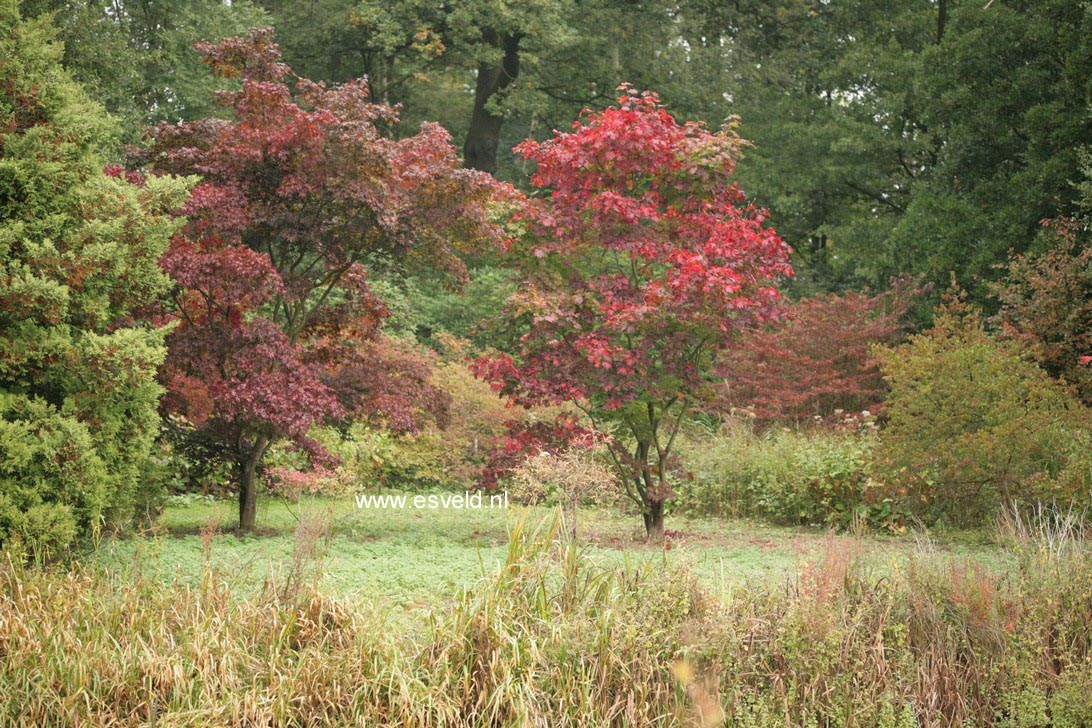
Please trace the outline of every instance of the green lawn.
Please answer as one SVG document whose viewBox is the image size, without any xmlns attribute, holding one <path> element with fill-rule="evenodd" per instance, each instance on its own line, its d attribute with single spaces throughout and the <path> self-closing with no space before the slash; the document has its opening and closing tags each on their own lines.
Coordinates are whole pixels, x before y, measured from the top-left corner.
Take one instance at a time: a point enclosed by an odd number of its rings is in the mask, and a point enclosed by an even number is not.
<svg viewBox="0 0 1092 728">
<path fill-rule="evenodd" d="M 242 594 L 259 589 L 271 575 L 284 576 L 297 565 L 308 578 L 319 577 L 326 588 L 343 594 L 360 595 L 389 606 L 431 608 L 444 601 L 458 587 L 470 585 L 490 572 L 504 556 L 510 526 L 521 517 L 532 523 L 555 516 L 555 508 L 518 506 L 492 510 L 360 510 L 351 499 L 312 498 L 295 505 L 268 498 L 259 505 L 259 535 L 241 537 L 233 532 L 236 514 L 234 501 L 203 501 L 166 509 L 156 530 L 138 537 L 104 540 L 97 552 L 98 563 L 120 573 L 155 570 L 165 579 L 198 580 L 206 559 Z M 616 509 L 582 509 L 580 538 L 587 559 L 609 565 L 653 559 L 689 568 L 711 593 L 723 594 L 746 583 L 784 584 L 796 577 L 801 568 L 822 558 L 833 540 L 863 560 L 868 568 L 882 573 L 903 563 L 923 542 L 921 535 L 839 537 L 816 529 L 774 527 L 750 521 L 668 517 L 669 539 L 664 547 L 645 544 L 639 517 Z M 997 547 L 976 535 L 926 539 L 940 554 L 1001 568 L 1006 560 Z M 317 541 L 316 558 L 293 558 L 307 541 L 308 523 L 322 536 Z"/>
</svg>

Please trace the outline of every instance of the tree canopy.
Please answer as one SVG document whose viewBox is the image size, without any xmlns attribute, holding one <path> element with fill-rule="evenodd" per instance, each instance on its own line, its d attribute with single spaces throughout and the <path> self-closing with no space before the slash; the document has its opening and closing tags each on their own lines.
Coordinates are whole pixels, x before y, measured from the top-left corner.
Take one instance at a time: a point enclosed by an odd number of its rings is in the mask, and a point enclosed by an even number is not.
<svg viewBox="0 0 1092 728">
<path fill-rule="evenodd" d="M 520 289 L 508 300 L 510 352 L 478 361 L 478 371 L 514 401 L 527 405 L 573 401 L 599 428 L 612 434 L 610 452 L 627 493 L 641 507 L 650 538 L 663 538 L 663 503 L 671 494 L 669 471 L 675 434 L 720 349 L 728 347 L 737 331 L 776 320 L 781 315 L 775 281 L 791 274 L 787 247 L 765 223 L 765 213 L 749 205 L 731 178 L 741 143 L 730 125 L 713 134 L 697 123 L 677 123 L 654 95 L 625 87 L 617 106 L 587 116 L 543 144 L 530 139 L 517 150 L 537 167 L 531 182 L 545 194 L 527 200 L 515 217 L 525 233 L 509 243 L 506 259 L 520 274 Z"/>
<path fill-rule="evenodd" d="M 169 391 L 167 401 L 214 451 L 234 466 L 240 486 L 240 524 L 245 530 L 254 528 L 255 477 L 267 450 L 280 438 L 289 438 L 321 463 L 330 456 L 310 435 L 312 425 L 354 414 L 380 416 L 396 429 L 415 429 L 420 408 L 439 401 L 427 383 L 427 368 L 394 356 L 377 341 L 385 308 L 366 283 L 368 260 L 381 255 L 442 271 L 457 285 L 467 278 L 460 254 L 499 239 L 489 219 L 487 205 L 497 187 L 488 175 L 461 168 L 448 134 L 436 124 L 424 124 L 417 134 L 393 141 L 380 128 L 398 121 L 394 108 L 372 103 L 362 80 L 328 87 L 296 76 L 282 61 L 270 30 L 255 30 L 247 37 L 198 46 L 218 76 L 239 80 L 240 87 L 217 94 L 231 117 L 160 125 L 149 131 L 153 144 L 144 157 L 156 172 L 197 173 L 203 177 L 183 209 L 188 221 L 161 262 L 178 287 L 166 318 L 178 324 L 168 341 L 170 353 L 161 375 Z"/>
</svg>

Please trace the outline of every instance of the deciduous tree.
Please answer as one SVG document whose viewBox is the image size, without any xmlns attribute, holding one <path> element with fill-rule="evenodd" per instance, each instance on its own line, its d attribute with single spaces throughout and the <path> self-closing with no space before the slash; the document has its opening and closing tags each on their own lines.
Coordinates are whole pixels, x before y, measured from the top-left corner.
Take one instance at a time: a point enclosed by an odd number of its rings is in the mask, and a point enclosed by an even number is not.
<svg viewBox="0 0 1092 728">
<path fill-rule="evenodd" d="M 216 112 L 211 92 L 222 85 L 207 71 L 192 44 L 195 38 L 214 39 L 245 33 L 249 28 L 269 25 L 269 17 L 248 0 L 87 0 L 23 0 L 24 16 L 52 15 L 64 45 L 64 65 L 108 111 L 122 122 L 121 142 L 136 143 L 146 125 L 164 120 L 195 119 Z"/>
<path fill-rule="evenodd" d="M 367 287 L 365 263 L 376 254 L 445 272 L 455 284 L 466 278 L 459 252 L 497 239 L 486 208 L 496 187 L 489 176 L 462 168 L 447 133 L 436 124 L 424 124 L 418 134 L 395 141 L 384 135 L 383 126 L 397 122 L 395 109 L 371 103 L 363 80 L 330 88 L 292 75 L 268 29 L 199 48 L 217 74 L 242 82 L 239 89 L 218 94 L 231 117 L 154 127 L 149 160 L 158 171 L 200 174 L 203 178 L 184 209 L 189 221 L 161 262 L 178 286 L 172 318 L 180 324 L 169 340 L 170 353 L 163 374 L 171 405 L 234 466 L 240 489 L 240 525 L 245 531 L 254 528 L 257 473 L 272 442 L 287 437 L 321 463 L 329 454 L 307 434 L 313 424 L 354 414 L 382 417 L 395 429 L 414 429 L 424 402 L 441 403 L 427 383 L 428 371 L 417 362 L 392 360 L 374 345 L 385 309 Z"/>
<path fill-rule="evenodd" d="M 1015 0 L 1011 2 L 893 1 L 802 2 L 798 0 L 745 0 L 709 5 L 711 32 L 723 32 L 731 71 L 728 91 L 756 148 L 739 167 L 740 183 L 775 215 L 784 238 L 809 260 L 798 267 L 811 292 L 846 289 L 862 281 L 878 287 L 897 274 L 919 275 L 942 287 L 953 270 L 979 303 L 1010 248 L 1021 254 L 1033 248 L 1039 221 L 1058 212 L 1073 216 L 1076 196 L 1070 182 L 1078 176 L 1078 149 L 1092 134 L 1088 80 L 1092 75 L 1092 11 L 1079 0 Z"/>
<path fill-rule="evenodd" d="M 713 134 L 698 124 L 676 122 L 655 96 L 625 87 L 618 106 L 585 117 L 544 143 L 527 140 L 516 151 L 538 167 L 531 181 L 543 194 L 526 201 L 515 217 L 524 232 L 509 244 L 506 261 L 518 271 L 522 284 L 508 302 L 510 352 L 477 361 L 477 371 L 518 404 L 575 402 L 600 429 L 610 430 L 612 459 L 627 493 L 640 506 L 650 539 L 663 538 L 664 501 L 671 496 L 669 473 L 675 435 L 717 353 L 729 346 L 738 331 L 777 319 L 781 314 L 775 280 L 791 274 L 787 247 L 765 223 L 765 213 L 749 206 L 731 177 L 742 143 L 730 125 Z"/>
</svg>

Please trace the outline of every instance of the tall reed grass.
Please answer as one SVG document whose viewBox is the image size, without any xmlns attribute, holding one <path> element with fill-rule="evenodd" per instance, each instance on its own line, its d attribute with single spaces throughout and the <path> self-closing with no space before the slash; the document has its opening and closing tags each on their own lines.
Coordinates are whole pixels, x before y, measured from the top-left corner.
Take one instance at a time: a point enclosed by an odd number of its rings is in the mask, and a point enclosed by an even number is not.
<svg viewBox="0 0 1092 728">
<path fill-rule="evenodd" d="M 821 554 L 784 583 L 743 589 L 716 598 L 702 591 L 685 571 L 668 569 L 659 558 L 625 567 L 603 567 L 558 532 L 558 523 L 513 526 L 508 553 L 498 571 L 452 596 L 450 607 L 411 628 L 398 613 L 373 607 L 364 599 L 331 596 L 306 575 L 321 556 L 322 528 L 313 522 L 302 526 L 291 573 L 272 579 L 261 593 L 243 599 L 233 592 L 230 576 L 207 566 L 199 581 L 163 583 L 139 568 L 125 575 L 81 567 L 47 570 L 4 560 L 0 567 L 0 725 L 59 726 L 132 725 L 179 726 L 870 726 L 1048 726 L 1074 728 L 1092 725 L 1092 578 L 1081 518 L 1053 512 L 1010 512 L 999 531 L 1012 568 L 995 571 L 970 566 L 936 552 L 925 540 L 909 563 L 878 576 L 863 566 L 862 543 L 850 536 L 831 536 Z"/>
</svg>

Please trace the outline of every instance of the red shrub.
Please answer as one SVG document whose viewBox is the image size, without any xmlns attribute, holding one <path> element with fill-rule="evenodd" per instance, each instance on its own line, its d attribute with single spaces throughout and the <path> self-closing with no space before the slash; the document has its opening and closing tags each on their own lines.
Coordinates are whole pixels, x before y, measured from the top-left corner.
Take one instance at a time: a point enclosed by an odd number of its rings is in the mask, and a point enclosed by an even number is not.
<svg viewBox="0 0 1092 728">
<path fill-rule="evenodd" d="M 1075 386 L 1085 404 L 1092 404 L 1092 370 L 1083 365 L 1092 353 L 1092 249 L 1086 227 L 1081 223 L 1062 218 L 1042 222 L 1055 233 L 1048 249 L 1038 256 L 1015 255 L 1008 261 L 1006 277 L 994 292 L 1002 305 L 998 318 L 1006 335 L 1022 339 L 1032 344 L 1034 357 L 1045 370 Z"/>
<path fill-rule="evenodd" d="M 902 279 L 888 291 L 877 295 L 853 292 L 803 299 L 789 306 L 789 320 L 779 326 L 745 332 L 735 347 L 723 356 L 716 372 L 719 379 L 707 410 L 726 414 L 734 408 L 752 408 L 759 422 L 803 422 L 819 416 L 828 420 L 836 417 L 837 410 L 852 412 L 881 407 L 886 385 L 868 350 L 873 343 L 893 343 L 903 336 L 906 326 L 902 320 L 911 302 L 922 290 Z"/>
</svg>

